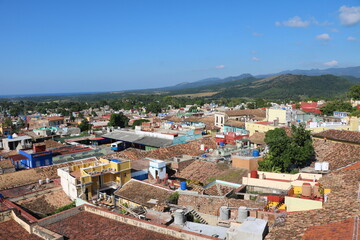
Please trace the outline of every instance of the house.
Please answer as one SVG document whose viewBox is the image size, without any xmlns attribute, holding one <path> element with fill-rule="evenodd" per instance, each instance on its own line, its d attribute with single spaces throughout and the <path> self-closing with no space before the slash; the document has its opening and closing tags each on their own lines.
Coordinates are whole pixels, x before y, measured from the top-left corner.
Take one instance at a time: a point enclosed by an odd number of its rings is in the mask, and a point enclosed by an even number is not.
<svg viewBox="0 0 360 240">
<path fill-rule="evenodd" d="M 59 125 L 64 124 L 64 117 L 62 116 L 52 116 L 54 117 L 49 117 L 47 118 L 49 127 L 59 127 Z"/>
<path fill-rule="evenodd" d="M 23 149 L 27 149 L 32 147 L 32 138 L 28 136 L 19 136 L 15 134 L 11 135 L 10 135 L 6 138 L 2 139 L 2 141 L 3 149 L 7 151 Z"/>
<path fill-rule="evenodd" d="M 248 133 L 245 128 L 245 122 L 234 120 L 227 120 L 224 124 L 223 131 L 225 134 L 229 132 L 233 132 L 241 135 L 245 135 L 248 134 Z"/>
<path fill-rule="evenodd" d="M 265 119 L 266 115 L 266 112 L 260 109 L 247 109 L 245 110 L 234 110 L 216 113 L 214 118 L 215 122 L 215 126 L 220 127 L 223 132 L 223 128 L 225 124 L 228 120 L 233 120 L 245 122 L 252 120 L 256 121 Z"/>
<path fill-rule="evenodd" d="M 152 208 L 157 205 L 165 205 L 167 202 L 170 196 L 174 191 L 167 188 L 162 187 L 145 182 L 134 179 L 132 179 L 125 184 L 119 189 L 114 193 L 120 204 L 127 203 L 130 207 L 143 206 L 147 208 Z"/>
<path fill-rule="evenodd" d="M 32 168 L 51 165 L 53 164 L 53 160 L 52 155 L 53 157 L 52 151 L 46 151 L 46 146 L 44 145 L 35 145 L 34 144 L 33 149 L 23 150 L 19 150 L 19 154 L 23 155 L 26 159 L 20 160 L 20 163 L 23 167 L 28 168 Z"/>
<path fill-rule="evenodd" d="M 83 163 L 68 167 L 61 168 L 57 170 L 58 174 L 61 179 L 61 185 L 65 193 L 72 199 L 80 198 L 88 200 L 98 196 L 98 192 L 110 189 L 116 189 L 124 184 L 131 179 L 131 162 L 127 160 L 107 159 L 99 158 L 101 159 L 91 162 Z"/>
</svg>

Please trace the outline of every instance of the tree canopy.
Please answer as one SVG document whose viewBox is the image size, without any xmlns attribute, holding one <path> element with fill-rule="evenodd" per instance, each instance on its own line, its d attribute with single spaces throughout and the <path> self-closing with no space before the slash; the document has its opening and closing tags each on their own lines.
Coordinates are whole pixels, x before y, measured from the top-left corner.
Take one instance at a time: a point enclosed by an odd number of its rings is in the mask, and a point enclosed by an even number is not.
<svg viewBox="0 0 360 240">
<path fill-rule="evenodd" d="M 138 119 L 134 121 L 132 125 L 132 127 L 134 130 L 136 126 L 141 126 L 143 122 L 151 122 L 147 119 Z"/>
<path fill-rule="evenodd" d="M 360 84 L 356 85 L 353 85 L 350 89 L 349 93 L 348 94 L 349 97 L 355 100 L 360 100 Z"/>
<path fill-rule="evenodd" d="M 110 120 L 108 124 L 108 126 L 119 127 L 124 128 L 128 126 L 129 118 L 128 118 L 121 112 L 118 114 L 114 113 L 110 115 Z"/>
<path fill-rule="evenodd" d="M 296 167 L 301 167 L 305 166 L 314 154 L 314 148 L 313 148 L 311 136 L 309 131 L 305 129 L 305 125 L 301 124 L 297 127 L 293 124 L 291 130 L 291 136 L 288 136 L 284 128 L 277 128 L 273 130 L 268 131 L 265 136 L 265 141 L 269 148 L 269 154 L 265 157 L 263 161 L 259 162 L 259 170 L 269 171 L 288 172 L 292 169 Z"/>
</svg>

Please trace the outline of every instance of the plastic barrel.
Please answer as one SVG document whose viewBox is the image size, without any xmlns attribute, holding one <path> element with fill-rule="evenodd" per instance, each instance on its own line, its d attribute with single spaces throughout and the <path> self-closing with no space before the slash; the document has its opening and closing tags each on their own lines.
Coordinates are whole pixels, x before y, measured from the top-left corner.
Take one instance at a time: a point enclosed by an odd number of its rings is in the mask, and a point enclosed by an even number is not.
<svg viewBox="0 0 360 240">
<path fill-rule="evenodd" d="M 182 190 L 186 190 L 187 188 L 187 183 L 184 181 L 185 182 L 181 182 L 180 185 L 180 189 Z"/>
<path fill-rule="evenodd" d="M 253 150 L 253 157 L 259 157 L 260 156 L 260 152 L 257 150 Z"/>
</svg>

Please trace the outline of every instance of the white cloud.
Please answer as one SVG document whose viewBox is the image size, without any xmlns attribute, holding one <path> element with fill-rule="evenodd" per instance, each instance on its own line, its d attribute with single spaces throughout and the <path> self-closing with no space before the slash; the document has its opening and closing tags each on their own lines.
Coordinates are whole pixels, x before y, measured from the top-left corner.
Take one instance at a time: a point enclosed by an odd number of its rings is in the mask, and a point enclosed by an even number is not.
<svg viewBox="0 0 360 240">
<path fill-rule="evenodd" d="M 331 61 L 323 63 L 323 65 L 329 67 L 333 67 L 337 65 L 338 65 L 338 61 L 334 60 Z"/>
<path fill-rule="evenodd" d="M 218 65 L 214 67 L 216 68 L 214 69 L 222 69 L 226 67 L 223 65 Z"/>
<path fill-rule="evenodd" d="M 252 35 L 258 37 L 260 37 L 264 35 L 262 34 L 257 32 L 253 32 Z"/>
<path fill-rule="evenodd" d="M 281 26 L 294 27 L 306 27 L 310 25 L 310 21 L 304 21 L 298 16 L 294 16 L 296 17 L 291 18 L 286 21 L 280 22 L 275 22 L 276 27 L 277 26 Z"/>
<path fill-rule="evenodd" d="M 260 60 L 260 59 L 256 57 L 252 57 L 251 60 L 254 61 L 259 62 Z"/>
<path fill-rule="evenodd" d="M 328 26 L 333 24 L 327 21 L 321 22 L 317 21 L 314 17 L 311 17 L 311 23 L 318 26 Z"/>
<path fill-rule="evenodd" d="M 321 40 L 327 40 L 325 41 L 330 40 L 331 40 L 331 36 L 330 38 L 329 34 L 325 33 L 323 34 L 318 35 L 317 34 L 316 39 Z"/>
<path fill-rule="evenodd" d="M 334 28 L 329 31 L 333 32 L 339 32 L 339 30 L 335 28 Z"/>
<path fill-rule="evenodd" d="M 350 41 L 355 41 L 357 39 L 354 37 L 350 36 L 346 39 Z"/>
<path fill-rule="evenodd" d="M 345 6 L 340 7 L 339 12 L 340 12 L 339 17 L 342 25 L 349 26 L 351 26 L 357 24 L 359 21 L 360 23 L 360 6 L 352 7 L 348 7 L 344 5 Z"/>
</svg>

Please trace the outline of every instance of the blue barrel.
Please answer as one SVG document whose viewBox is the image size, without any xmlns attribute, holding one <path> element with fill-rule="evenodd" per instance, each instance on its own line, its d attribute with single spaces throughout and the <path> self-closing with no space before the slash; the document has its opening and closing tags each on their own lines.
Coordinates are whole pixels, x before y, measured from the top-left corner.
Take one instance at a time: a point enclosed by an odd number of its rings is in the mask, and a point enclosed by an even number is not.
<svg viewBox="0 0 360 240">
<path fill-rule="evenodd" d="M 7 138 L 9 139 L 13 139 L 12 135 L 8 135 Z"/>
<path fill-rule="evenodd" d="M 220 146 L 223 146 L 221 147 L 225 146 L 225 143 L 224 142 L 220 142 Z"/>
<path fill-rule="evenodd" d="M 3 196 L 0 192 L 0 199 L 3 199 Z"/>
<path fill-rule="evenodd" d="M 260 152 L 257 150 L 253 150 L 252 156 L 255 157 L 259 157 L 260 156 Z"/>
<path fill-rule="evenodd" d="M 187 188 L 187 183 L 184 181 L 180 183 L 180 189 L 182 190 L 186 190 Z"/>
</svg>

